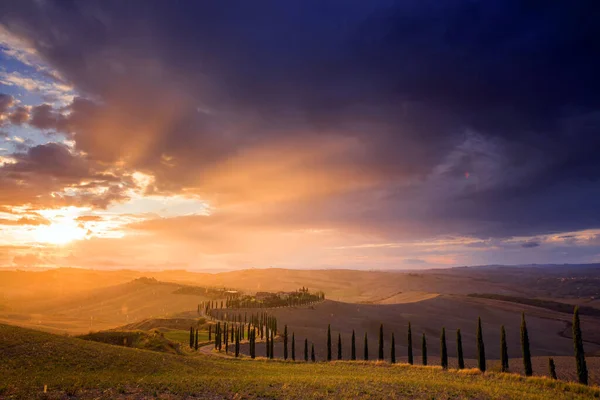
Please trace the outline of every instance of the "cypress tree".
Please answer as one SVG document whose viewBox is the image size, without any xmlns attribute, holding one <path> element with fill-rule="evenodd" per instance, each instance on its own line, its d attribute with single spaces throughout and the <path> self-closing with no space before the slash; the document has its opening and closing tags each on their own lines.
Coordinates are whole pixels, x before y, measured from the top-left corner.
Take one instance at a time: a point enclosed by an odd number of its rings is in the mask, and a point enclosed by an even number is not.
<svg viewBox="0 0 600 400">
<path fill-rule="evenodd" d="M 198 330 L 197 328 L 195 334 L 194 349 L 197 350 L 198 350 Z"/>
<path fill-rule="evenodd" d="M 239 334 L 239 330 L 237 330 L 235 334 L 235 357 L 239 357 L 239 347 L 240 343 L 239 341 L 240 337 Z"/>
<path fill-rule="evenodd" d="M 412 338 L 411 324 L 409 321 L 408 326 L 408 363 L 412 365 L 413 363 L 413 357 Z"/>
<path fill-rule="evenodd" d="M 269 342 L 270 338 L 269 339 L 269 335 L 267 332 L 265 344 L 266 348 L 266 358 L 270 358 L 270 346 Z"/>
<path fill-rule="evenodd" d="M 227 323 L 225 323 L 224 326 L 224 334 L 225 348 L 225 352 L 228 353 L 229 336 L 229 332 Z"/>
<path fill-rule="evenodd" d="M 208 338 L 209 342 L 212 341 L 212 325 L 209 325 Z"/>
<path fill-rule="evenodd" d="M 311 361 L 314 362 L 316 361 L 314 348 L 314 344 L 315 343 L 311 344 Z"/>
<path fill-rule="evenodd" d="M 273 359 L 274 357 L 274 339 L 275 331 L 271 331 L 271 339 L 270 343 L 271 347 L 270 352 L 270 358 Z"/>
<path fill-rule="evenodd" d="M 254 359 L 256 355 L 256 330 L 253 328 L 250 334 L 251 334 L 251 358 Z"/>
<path fill-rule="evenodd" d="M 306 338 L 305 337 L 304 346 L 304 359 L 307 363 L 308 361 L 308 343 Z"/>
<path fill-rule="evenodd" d="M 509 362 L 507 348 L 506 333 L 504 325 L 502 325 L 501 328 L 501 371 L 504 372 L 508 372 L 509 368 Z"/>
<path fill-rule="evenodd" d="M 353 329 L 351 340 L 351 360 L 356 360 L 356 349 L 355 336 L 355 332 Z"/>
<path fill-rule="evenodd" d="M 422 335 L 422 363 L 423 365 L 427 365 L 427 346 L 426 337 L 424 333 Z"/>
<path fill-rule="evenodd" d="M 392 331 L 391 342 L 391 350 L 390 359 L 392 364 L 394 364 L 396 361 L 395 348 L 395 341 L 394 334 Z"/>
<path fill-rule="evenodd" d="M 581 328 L 580 327 L 579 308 L 577 305 L 574 310 L 573 321 L 573 335 L 575 355 L 576 360 L 577 374 L 579 383 L 586 385 L 588 384 L 588 372 L 585 357 Z"/>
<path fill-rule="evenodd" d="M 465 366 L 464 361 L 462 343 L 462 338 L 460 329 L 458 329 L 456 334 L 457 338 L 457 351 L 458 365 L 458 369 L 464 369 Z"/>
<path fill-rule="evenodd" d="M 283 337 L 284 343 L 284 360 L 287 360 L 288 356 L 288 336 L 287 325 L 285 325 L 284 328 L 284 339 Z"/>
<path fill-rule="evenodd" d="M 291 354 L 292 360 L 295 361 L 295 335 L 296 334 L 292 333 Z"/>
<path fill-rule="evenodd" d="M 229 337 L 229 333 L 228 328 L 226 323 L 224 328 L 225 342 L 225 352 L 228 353 Z"/>
<path fill-rule="evenodd" d="M 331 333 L 330 324 L 328 325 L 327 334 L 327 361 L 331 361 L 332 357 L 332 350 Z"/>
<path fill-rule="evenodd" d="M 378 360 L 382 361 L 384 358 L 384 352 L 383 333 L 383 326 L 384 325 L 380 324 L 379 336 L 378 347 Z"/>
<path fill-rule="evenodd" d="M 528 332 L 525 318 L 524 313 L 522 313 L 521 330 L 521 341 L 523 360 L 524 367 L 524 371 L 526 376 L 530 376 L 533 374 L 532 367 L 530 348 L 529 340 L 528 336 Z"/>
<path fill-rule="evenodd" d="M 218 325 L 219 324 L 215 325 L 215 349 L 219 348 L 218 347 Z"/>
<path fill-rule="evenodd" d="M 443 369 L 447 369 L 448 367 L 448 356 L 446 342 L 445 328 L 442 328 L 442 331 L 440 339 L 441 353 L 441 365 Z"/>
<path fill-rule="evenodd" d="M 337 351 L 338 349 L 337 355 L 337 359 L 340 360 L 342 359 L 342 346 L 341 337 L 341 333 L 338 333 L 338 344 Z"/>
<path fill-rule="evenodd" d="M 553 358 L 550 357 L 549 360 L 549 374 L 552 379 L 556 380 L 557 378 L 556 372 L 555 365 Z"/>
<path fill-rule="evenodd" d="M 367 334 L 365 331 L 364 342 L 364 360 L 368 360 L 369 359 L 368 346 L 368 339 Z"/>
<path fill-rule="evenodd" d="M 191 349 L 192 348 L 194 347 L 194 332 L 193 327 L 190 327 L 189 345 Z"/>
<path fill-rule="evenodd" d="M 486 372 L 486 365 L 485 348 L 483 338 L 482 327 L 481 323 L 481 319 L 479 316 L 478 322 L 476 338 L 477 342 L 477 355 L 478 367 L 482 372 Z"/>
</svg>

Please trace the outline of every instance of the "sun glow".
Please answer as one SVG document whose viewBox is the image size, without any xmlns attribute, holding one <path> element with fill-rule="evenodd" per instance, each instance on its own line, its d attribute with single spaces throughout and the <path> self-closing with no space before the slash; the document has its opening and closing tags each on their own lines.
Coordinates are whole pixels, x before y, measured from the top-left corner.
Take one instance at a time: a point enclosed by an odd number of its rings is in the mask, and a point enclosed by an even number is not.
<svg viewBox="0 0 600 400">
<path fill-rule="evenodd" d="M 65 221 L 52 222 L 50 225 L 44 226 L 40 226 L 36 228 L 33 234 L 35 241 L 42 243 L 46 243 L 59 245 L 66 244 L 75 240 L 83 240 L 86 236 L 86 230 L 76 224 L 75 221 Z"/>
</svg>

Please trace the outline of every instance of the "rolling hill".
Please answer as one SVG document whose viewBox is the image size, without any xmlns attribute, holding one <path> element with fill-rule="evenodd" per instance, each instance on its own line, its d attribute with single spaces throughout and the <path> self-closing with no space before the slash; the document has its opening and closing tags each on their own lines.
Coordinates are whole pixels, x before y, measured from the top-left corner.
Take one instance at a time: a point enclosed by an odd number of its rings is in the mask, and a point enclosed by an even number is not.
<svg viewBox="0 0 600 400">
<path fill-rule="evenodd" d="M 170 398 L 286 398 L 290 399 L 319 398 L 355 399 L 402 398 L 429 399 L 433 398 L 524 399 L 572 399 L 600 397 L 599 388 L 540 378 L 525 378 L 515 375 L 490 372 L 484 375 L 472 370 L 459 371 L 451 370 L 445 371 L 438 367 L 423 367 L 371 362 L 355 362 L 311 363 L 222 358 L 198 354 L 185 356 L 168 354 L 87 341 L 6 325 L 0 325 L 0 396 L 22 398 L 62 398 L 75 396 L 82 399 L 103 398 L 139 399 L 151 397 Z"/>
</svg>

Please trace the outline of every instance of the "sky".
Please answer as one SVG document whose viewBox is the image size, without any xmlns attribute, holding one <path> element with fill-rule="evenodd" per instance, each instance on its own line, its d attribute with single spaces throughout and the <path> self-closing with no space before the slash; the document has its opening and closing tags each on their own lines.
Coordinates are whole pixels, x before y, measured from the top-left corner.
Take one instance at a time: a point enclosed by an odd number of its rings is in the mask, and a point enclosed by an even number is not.
<svg viewBox="0 0 600 400">
<path fill-rule="evenodd" d="M 274 267 L 296 268 L 415 269 L 487 264 L 600 263 L 600 6 L 597 1 L 361 1 L 295 0 L 289 1 L 7 0 L 0 2 L 0 267 L 51 267 L 216 270 Z"/>
</svg>

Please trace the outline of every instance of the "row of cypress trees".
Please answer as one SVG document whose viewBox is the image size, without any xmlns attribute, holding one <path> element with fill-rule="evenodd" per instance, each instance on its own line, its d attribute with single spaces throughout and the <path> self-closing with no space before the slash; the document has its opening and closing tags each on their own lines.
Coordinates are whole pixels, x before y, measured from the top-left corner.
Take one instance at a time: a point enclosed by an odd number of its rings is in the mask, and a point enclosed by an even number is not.
<svg viewBox="0 0 600 400">
<path fill-rule="evenodd" d="M 573 318 L 573 335 L 578 381 L 583 384 L 588 385 L 588 372 L 585 359 L 578 307 L 575 307 Z M 529 337 L 524 313 L 522 313 L 520 332 L 524 371 L 527 377 L 533 374 Z M 477 368 L 483 372 L 487 370 L 481 318 L 479 316 L 477 326 L 476 336 L 477 346 Z M 509 362 L 505 327 L 501 325 L 501 372 L 509 372 Z M 448 354 L 445 328 L 442 328 L 440 339 L 440 364 L 444 369 L 448 369 Z M 459 328 L 456 333 L 458 368 L 461 369 L 465 368 L 461 332 Z M 413 365 L 414 359 L 413 355 L 412 330 L 409 321 L 407 338 L 408 350 L 408 363 Z M 384 360 L 384 344 L 383 323 L 379 329 L 378 352 L 378 360 Z M 427 339 L 423 332 L 421 343 L 422 365 L 428 365 L 427 350 Z M 332 361 L 331 326 L 328 324 L 327 335 L 327 361 Z M 355 333 L 353 329 L 351 340 L 351 360 L 356 360 Z M 390 360 L 392 364 L 396 362 L 394 333 L 391 335 L 391 355 Z M 553 359 L 549 357 L 549 375 L 556 380 L 555 364 Z M 364 360 L 369 360 L 368 339 L 367 332 L 364 338 Z M 338 333 L 338 360 L 342 359 L 341 335 Z"/>
<path fill-rule="evenodd" d="M 250 344 L 250 354 L 252 358 L 256 357 L 255 345 L 258 331 L 266 341 L 265 349 L 267 358 L 274 359 L 274 344 L 276 333 L 276 320 L 266 315 L 261 318 L 252 315 L 251 321 L 265 323 L 266 329 L 262 329 L 252 324 L 248 324 L 248 336 Z M 576 306 L 573 317 L 573 335 L 578 381 L 583 384 L 588 384 L 588 374 L 583 345 L 579 314 L 579 310 Z M 235 355 L 239 356 L 239 341 L 243 339 L 244 325 L 238 323 L 235 330 L 233 325 L 229 334 L 226 321 L 222 329 L 220 321 L 215 327 L 215 348 L 221 350 L 224 341 L 226 353 L 228 349 L 228 338 L 235 342 Z M 533 372 L 528 331 L 524 313 L 522 313 L 520 332 L 524 371 L 526 376 L 531 376 Z M 487 369 L 481 318 L 478 318 L 476 334 L 476 352 L 477 368 L 483 372 Z M 501 372 L 509 372 L 509 362 L 505 327 L 501 325 Z M 440 339 L 440 364 L 444 369 L 448 369 L 448 353 L 446 341 L 446 329 L 442 328 Z M 456 332 L 457 353 L 458 369 L 465 368 L 461 332 L 459 328 Z M 412 330 L 410 321 L 408 327 L 407 342 L 408 348 L 407 355 L 409 364 L 414 364 Z M 378 352 L 378 360 L 384 360 L 384 338 L 383 323 L 379 329 Z M 428 365 L 427 346 L 427 338 L 423 332 L 421 342 L 422 365 Z M 326 357 L 327 361 L 332 361 L 332 347 L 331 324 L 327 328 L 327 350 Z M 288 328 L 285 324 L 283 335 L 283 359 L 288 360 Z M 197 349 L 198 331 L 190 327 L 190 347 Z M 353 329 L 351 340 L 351 360 L 356 360 L 356 336 Z M 369 361 L 368 335 L 364 334 L 363 359 Z M 390 362 L 396 363 L 395 340 L 392 332 Z M 342 342 L 341 333 L 338 333 L 337 348 L 337 359 L 342 360 Z M 556 378 L 555 362 L 551 357 L 548 364 L 550 376 Z M 295 348 L 295 336 L 292 332 L 291 355 L 292 360 L 296 361 Z M 308 339 L 304 340 L 304 360 L 308 361 L 309 354 L 308 347 Z M 315 362 L 314 344 L 311 344 L 310 359 Z"/>
</svg>

